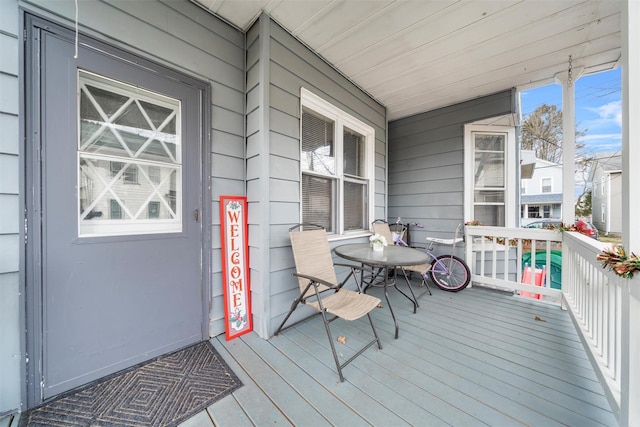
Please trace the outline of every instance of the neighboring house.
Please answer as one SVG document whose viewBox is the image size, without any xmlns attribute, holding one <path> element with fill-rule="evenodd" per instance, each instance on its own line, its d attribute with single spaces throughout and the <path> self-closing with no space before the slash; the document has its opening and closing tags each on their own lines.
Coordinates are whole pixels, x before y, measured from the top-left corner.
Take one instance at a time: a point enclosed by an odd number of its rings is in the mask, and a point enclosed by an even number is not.
<svg viewBox="0 0 640 427">
<path fill-rule="evenodd" d="M 591 184 L 592 192 L 592 222 L 599 231 L 605 235 L 621 236 L 622 229 L 622 157 L 619 151 L 617 152 L 600 153 L 595 156 L 590 169 L 588 180 Z"/>
<path fill-rule="evenodd" d="M 562 219 L 562 166 L 552 162 L 535 158 L 535 167 L 530 178 L 525 178 L 521 179 L 520 201 L 520 211 L 521 225 L 523 226 L 540 219 Z"/>
</svg>

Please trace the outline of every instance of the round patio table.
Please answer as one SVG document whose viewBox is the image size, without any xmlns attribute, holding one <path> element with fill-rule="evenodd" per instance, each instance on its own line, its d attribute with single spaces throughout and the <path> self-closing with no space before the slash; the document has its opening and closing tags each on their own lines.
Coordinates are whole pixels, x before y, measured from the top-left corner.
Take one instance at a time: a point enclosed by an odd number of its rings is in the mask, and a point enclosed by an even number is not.
<svg viewBox="0 0 640 427">
<path fill-rule="evenodd" d="M 385 297 L 395 325 L 395 337 L 397 340 L 399 333 L 398 323 L 389 299 L 388 291 L 388 287 L 396 284 L 396 279 L 390 284 L 388 278 L 389 268 L 414 265 L 419 265 L 427 263 L 430 258 L 427 253 L 419 250 L 407 247 L 394 245 L 384 247 L 383 251 L 374 251 L 369 243 L 357 243 L 338 246 L 333 250 L 337 255 L 342 258 L 380 269 L 378 275 L 374 275 L 369 283 L 363 287 L 365 291 L 368 286 L 382 286 L 384 289 Z M 414 304 L 414 313 L 418 304 L 411 288 L 409 287 L 413 297 L 411 297 L 395 286 L 397 290 Z M 383 279 L 378 283 L 373 280 L 383 272 Z"/>
</svg>

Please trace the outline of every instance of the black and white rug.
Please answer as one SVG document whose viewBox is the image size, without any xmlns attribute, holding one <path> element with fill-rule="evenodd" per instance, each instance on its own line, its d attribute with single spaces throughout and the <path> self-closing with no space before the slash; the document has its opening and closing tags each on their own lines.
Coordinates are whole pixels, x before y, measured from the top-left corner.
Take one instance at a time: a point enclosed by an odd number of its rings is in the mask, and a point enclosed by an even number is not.
<svg viewBox="0 0 640 427">
<path fill-rule="evenodd" d="M 20 418 L 20 427 L 56 426 L 175 426 L 202 411 L 215 402 L 242 386 L 241 382 L 216 351 L 209 341 L 204 341 L 187 348 L 165 355 L 94 382 L 76 391 L 63 394 L 51 401 L 23 413 Z"/>
</svg>

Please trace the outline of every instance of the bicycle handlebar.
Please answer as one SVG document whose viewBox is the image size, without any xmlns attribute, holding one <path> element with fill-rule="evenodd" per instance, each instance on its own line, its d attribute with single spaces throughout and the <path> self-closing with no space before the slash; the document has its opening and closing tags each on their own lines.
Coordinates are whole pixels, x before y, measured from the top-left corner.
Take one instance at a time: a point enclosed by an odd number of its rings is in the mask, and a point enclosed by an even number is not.
<svg viewBox="0 0 640 427">
<path fill-rule="evenodd" d="M 397 217 L 396 223 L 395 224 L 397 225 L 409 227 L 412 226 L 420 228 L 424 228 L 424 225 L 419 223 L 403 223 L 401 219 L 401 217 Z"/>
</svg>

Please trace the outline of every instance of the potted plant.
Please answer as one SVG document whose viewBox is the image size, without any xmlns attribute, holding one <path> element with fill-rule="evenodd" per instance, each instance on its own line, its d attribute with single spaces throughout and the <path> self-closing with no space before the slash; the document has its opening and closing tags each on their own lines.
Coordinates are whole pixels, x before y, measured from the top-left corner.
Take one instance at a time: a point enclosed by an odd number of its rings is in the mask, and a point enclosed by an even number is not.
<svg viewBox="0 0 640 427">
<path fill-rule="evenodd" d="M 379 234 L 375 234 L 371 236 L 370 236 L 369 240 L 374 251 L 382 251 L 384 248 L 384 246 L 387 246 L 387 241 L 385 237 Z"/>
</svg>

